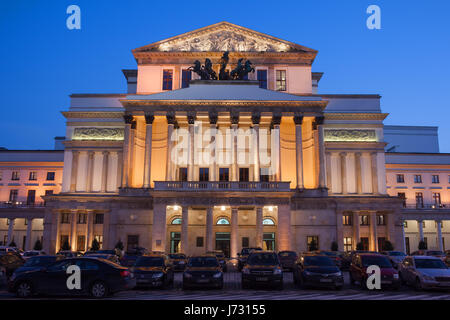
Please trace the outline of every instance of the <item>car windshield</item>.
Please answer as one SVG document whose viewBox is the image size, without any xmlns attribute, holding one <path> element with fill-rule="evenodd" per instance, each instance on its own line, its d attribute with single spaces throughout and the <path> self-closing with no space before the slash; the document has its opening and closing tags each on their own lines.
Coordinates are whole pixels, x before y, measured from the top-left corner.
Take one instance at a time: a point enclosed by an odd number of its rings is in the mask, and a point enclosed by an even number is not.
<svg viewBox="0 0 450 320">
<path fill-rule="evenodd" d="M 415 264 L 417 269 L 447 269 L 447 266 L 441 260 L 437 259 L 415 259 Z"/>
<path fill-rule="evenodd" d="M 39 255 L 39 252 L 26 252 L 22 255 L 28 257 L 28 256 L 32 257 L 30 256 L 35 256 Z"/>
<path fill-rule="evenodd" d="M 169 258 L 174 259 L 185 259 L 186 257 L 185 255 L 179 254 L 169 254 Z"/>
<path fill-rule="evenodd" d="M 193 257 L 189 259 L 188 266 L 191 267 L 216 267 L 218 266 L 218 262 L 216 258 L 214 257 Z"/>
<path fill-rule="evenodd" d="M 335 263 L 329 257 L 321 256 L 306 256 L 304 259 L 304 265 L 307 266 L 335 266 Z"/>
<path fill-rule="evenodd" d="M 136 261 L 135 266 L 138 267 L 159 267 L 164 266 L 164 259 L 161 257 L 139 257 Z"/>
<path fill-rule="evenodd" d="M 363 256 L 362 259 L 362 263 L 364 267 L 367 267 L 372 265 L 376 265 L 380 267 L 381 268 L 392 268 L 392 265 L 387 257 L 369 256 Z"/>
<path fill-rule="evenodd" d="M 387 253 L 389 254 L 387 255 L 392 256 L 406 256 L 406 254 L 402 252 L 392 251 Z"/>
<path fill-rule="evenodd" d="M 25 262 L 24 266 L 26 267 L 43 266 L 48 265 L 56 261 L 55 257 L 32 257 Z"/>
<path fill-rule="evenodd" d="M 445 254 L 441 251 L 428 251 L 427 254 L 429 256 L 441 256 Z"/>
<path fill-rule="evenodd" d="M 250 265 L 278 265 L 279 263 L 278 259 L 276 254 L 272 253 L 257 253 L 250 255 L 250 256 L 247 262 Z"/>
<path fill-rule="evenodd" d="M 280 252 L 279 255 L 281 257 L 295 257 L 296 255 L 296 253 L 294 252 L 288 251 L 284 251 L 286 252 Z"/>
</svg>

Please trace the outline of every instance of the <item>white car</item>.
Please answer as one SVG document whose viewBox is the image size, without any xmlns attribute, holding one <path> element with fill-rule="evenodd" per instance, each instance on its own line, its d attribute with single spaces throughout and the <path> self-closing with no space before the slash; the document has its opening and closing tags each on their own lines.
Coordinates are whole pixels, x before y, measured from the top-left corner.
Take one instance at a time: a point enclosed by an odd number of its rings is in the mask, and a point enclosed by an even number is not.
<svg viewBox="0 0 450 320">
<path fill-rule="evenodd" d="M 428 256 L 410 256 L 404 259 L 403 263 L 399 265 L 399 272 L 401 280 L 405 283 L 414 286 L 417 290 L 437 288 L 450 289 L 450 270 L 442 260 L 436 257 Z"/>
</svg>

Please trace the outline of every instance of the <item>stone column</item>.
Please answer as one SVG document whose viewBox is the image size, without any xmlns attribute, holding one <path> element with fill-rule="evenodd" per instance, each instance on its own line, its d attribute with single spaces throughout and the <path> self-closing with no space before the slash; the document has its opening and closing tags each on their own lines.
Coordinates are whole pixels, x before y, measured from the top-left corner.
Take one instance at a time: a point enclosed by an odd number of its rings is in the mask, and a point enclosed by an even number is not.
<svg viewBox="0 0 450 320">
<path fill-rule="evenodd" d="M 182 209 L 182 217 L 181 236 L 181 244 L 180 249 L 182 253 L 187 254 L 188 254 L 188 227 L 189 223 L 188 216 L 188 206 L 183 206 Z"/>
<path fill-rule="evenodd" d="M 217 172 L 216 145 L 217 147 L 216 137 L 217 125 L 218 117 L 217 113 L 211 112 L 209 113 L 210 129 L 210 147 L 209 168 L 209 180 L 212 181 L 217 181 Z"/>
<path fill-rule="evenodd" d="M 76 192 L 76 188 L 78 172 L 79 152 L 74 150 L 75 151 L 72 151 L 73 156 L 72 165 L 71 175 L 70 184 L 70 192 Z"/>
<path fill-rule="evenodd" d="M 93 211 L 91 210 L 90 209 L 87 213 L 87 225 L 86 244 L 86 250 L 89 250 L 90 246 L 91 247 L 93 239 Z M 105 221 L 104 222 L 105 224 Z M 103 241 L 104 243 L 104 240 Z"/>
<path fill-rule="evenodd" d="M 356 186 L 357 194 L 362 194 L 362 182 L 361 163 L 361 154 L 362 153 L 359 152 L 355 153 L 355 170 Z"/>
<path fill-rule="evenodd" d="M 72 210 L 71 217 L 71 233 L 70 242 L 71 250 L 73 251 L 77 251 L 76 243 L 77 237 L 77 212 L 76 210 Z"/>
<path fill-rule="evenodd" d="M 101 191 L 102 193 L 106 193 L 107 192 L 108 174 L 109 153 L 108 151 L 104 151 L 102 154 L 103 158 L 102 159 L 102 174 L 101 187 Z"/>
<path fill-rule="evenodd" d="M 236 207 L 232 207 L 231 210 L 231 232 L 230 247 L 231 254 L 230 252 L 230 257 L 233 258 L 237 257 L 238 249 L 238 208 Z"/>
<path fill-rule="evenodd" d="M 324 160 L 325 155 L 324 136 L 324 131 L 323 127 L 324 119 L 326 119 L 322 116 L 315 118 L 315 122 L 317 126 L 318 140 L 318 152 L 319 160 L 318 158 L 319 166 L 319 178 L 318 176 L 319 184 L 319 188 L 324 188 L 326 187 L 325 162 L 325 158 Z"/>
<path fill-rule="evenodd" d="M 275 113 L 272 117 L 272 127 L 273 125 L 272 135 L 271 156 L 273 164 L 273 168 L 275 171 L 275 181 L 282 181 L 281 170 L 281 148 L 280 133 L 281 115 L 275 115 Z"/>
<path fill-rule="evenodd" d="M 373 194 L 377 194 L 379 193 L 378 186 L 378 180 L 377 161 L 377 152 L 372 152 L 371 155 L 371 169 L 372 175 L 371 173 L 372 181 L 372 192 Z"/>
<path fill-rule="evenodd" d="M 238 157 L 237 153 L 238 151 L 237 149 L 238 133 L 239 115 L 238 113 L 236 114 L 230 114 L 231 119 L 232 137 L 232 163 L 231 167 L 232 175 L 232 181 L 239 181 L 239 174 Z"/>
<path fill-rule="evenodd" d="M 129 183 L 129 187 L 132 187 L 133 181 L 133 176 L 135 161 L 135 153 L 136 147 L 135 143 L 136 137 L 137 121 L 133 121 L 131 125 L 130 138 L 129 162 L 128 169 Z"/>
<path fill-rule="evenodd" d="M 70 192 L 73 162 L 73 154 L 71 150 L 65 150 L 64 153 L 64 166 L 63 171 L 62 188 L 62 192 Z"/>
<path fill-rule="evenodd" d="M 360 241 L 360 225 L 359 216 L 359 212 L 355 211 L 353 213 L 353 247 L 355 251 L 357 246 L 357 245 Z"/>
<path fill-rule="evenodd" d="M 346 152 L 342 152 L 338 155 L 340 155 L 341 173 L 341 181 L 342 187 L 341 185 L 342 190 L 342 194 L 346 194 L 348 193 L 347 186 L 347 173 L 346 158 L 347 154 Z"/>
<path fill-rule="evenodd" d="M 278 205 L 278 213 L 277 236 L 277 244 L 276 246 L 278 251 L 283 251 L 291 249 L 291 214 L 289 205 Z"/>
<path fill-rule="evenodd" d="M 151 184 L 151 165 L 152 143 L 152 124 L 154 120 L 154 116 L 151 114 L 145 114 L 146 128 L 145 146 L 144 161 L 144 168 L 143 187 L 146 188 L 150 188 Z"/>
<path fill-rule="evenodd" d="M 401 223 L 402 237 L 402 242 L 403 250 L 400 251 L 402 251 L 407 254 L 409 254 L 406 251 L 406 246 L 405 231 L 404 222 L 402 219 Z"/>
<path fill-rule="evenodd" d="M 261 117 L 259 113 L 253 113 L 252 115 L 253 133 L 253 166 L 254 164 L 253 170 L 254 168 L 253 177 L 253 181 L 260 181 L 260 131 L 260 119 Z"/>
<path fill-rule="evenodd" d="M 256 210 L 256 242 L 255 246 L 258 247 L 262 248 L 263 246 L 263 208 L 261 207 L 257 207 Z"/>
<path fill-rule="evenodd" d="M 93 151 L 88 151 L 87 157 L 88 156 L 87 164 L 87 168 L 86 187 L 86 192 L 92 192 L 93 180 L 93 176 L 94 158 L 95 152 Z"/>
<path fill-rule="evenodd" d="M 115 244 L 116 243 L 114 243 L 110 245 L 110 242 L 112 242 L 115 240 L 111 238 L 110 233 L 110 223 L 111 223 L 110 219 L 111 211 L 104 213 L 103 230 L 102 229 L 103 238 L 103 242 L 102 249 L 110 249 L 114 248 Z"/>
<path fill-rule="evenodd" d="M 168 124 L 167 145 L 166 166 L 166 181 L 173 181 L 173 166 L 171 154 L 172 152 L 172 145 L 173 145 L 172 141 L 172 137 L 175 123 L 176 119 L 174 114 L 168 113 L 166 116 Z"/>
<path fill-rule="evenodd" d="M 302 128 L 303 116 L 301 115 L 296 115 L 293 117 L 295 125 L 296 144 L 295 142 L 296 148 L 296 171 L 297 187 L 298 189 L 302 189 L 304 188 L 303 169 L 303 153 L 302 132 Z"/>
<path fill-rule="evenodd" d="M 152 236 L 152 246 L 151 251 L 161 251 L 166 252 L 166 231 L 167 233 L 166 226 L 167 228 L 166 219 L 166 204 L 162 203 L 154 202 L 153 213 Z"/>
<path fill-rule="evenodd" d="M 33 219 L 31 218 L 26 218 L 27 223 L 26 238 L 25 250 L 32 250 L 32 225 Z"/>
<path fill-rule="evenodd" d="M 213 207 L 208 207 L 206 211 L 206 238 L 205 236 L 206 244 L 206 251 L 212 251 L 214 247 L 213 244 Z"/>
<path fill-rule="evenodd" d="M 442 232 L 442 222 L 441 220 L 437 220 L 436 222 L 437 228 L 438 242 L 438 246 L 440 251 L 444 251 L 443 241 Z"/>
<path fill-rule="evenodd" d="M 395 212 L 390 212 L 384 215 L 387 220 L 386 223 L 386 228 L 387 238 L 390 242 L 394 244 L 395 242 Z"/>
<path fill-rule="evenodd" d="M 424 241 L 423 223 L 423 220 L 418 220 L 417 223 L 418 223 L 419 233 L 419 237 L 420 241 Z"/>
<path fill-rule="evenodd" d="M 15 218 L 9 218 L 9 222 L 7 238 L 7 247 L 13 240 L 13 234 L 14 230 Z"/>
<path fill-rule="evenodd" d="M 122 178 L 122 187 L 129 187 L 130 183 L 129 169 L 130 161 L 130 144 L 131 126 L 133 122 L 133 116 L 131 115 L 126 115 L 124 116 L 125 126 L 124 134 L 123 151 L 123 155 Z"/>
<path fill-rule="evenodd" d="M 188 172 L 188 181 L 193 181 L 194 179 L 194 170 L 195 166 L 194 161 L 194 156 L 195 148 L 194 150 L 195 144 L 194 146 L 195 136 L 195 126 L 194 128 L 196 116 L 191 114 L 187 117 L 188 119 L 189 137 L 188 158 L 187 170 Z"/>
<path fill-rule="evenodd" d="M 377 227 L 377 216 L 376 211 L 371 211 L 369 212 L 370 222 L 370 244 L 369 242 L 370 250 L 373 251 L 378 251 L 378 246 Z"/>
<path fill-rule="evenodd" d="M 332 155 L 330 152 L 326 152 L 325 156 L 326 164 L 326 168 L 327 168 L 326 172 L 327 180 L 326 178 L 327 184 L 327 188 L 331 194 L 332 190 L 332 171 L 331 169 L 332 165 L 331 163 L 332 159 Z M 335 193 L 334 191 L 333 193 Z"/>
<path fill-rule="evenodd" d="M 336 241 L 338 245 L 338 249 L 339 251 L 343 251 L 344 249 L 344 235 L 343 228 L 344 230 L 343 223 L 343 211 L 339 210 L 336 213 Z"/>
</svg>

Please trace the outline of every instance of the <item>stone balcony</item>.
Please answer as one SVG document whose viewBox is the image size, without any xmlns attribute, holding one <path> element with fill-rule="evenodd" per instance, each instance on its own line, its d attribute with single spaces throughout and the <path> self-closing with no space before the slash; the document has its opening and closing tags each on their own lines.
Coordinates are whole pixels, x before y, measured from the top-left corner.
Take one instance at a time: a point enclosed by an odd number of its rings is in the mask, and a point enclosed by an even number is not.
<svg viewBox="0 0 450 320">
<path fill-rule="evenodd" d="M 283 192 L 290 191 L 290 182 L 245 182 L 235 181 L 231 182 L 227 181 L 209 181 L 205 182 L 201 181 L 155 181 L 154 191 L 228 191 L 251 192 Z"/>
</svg>

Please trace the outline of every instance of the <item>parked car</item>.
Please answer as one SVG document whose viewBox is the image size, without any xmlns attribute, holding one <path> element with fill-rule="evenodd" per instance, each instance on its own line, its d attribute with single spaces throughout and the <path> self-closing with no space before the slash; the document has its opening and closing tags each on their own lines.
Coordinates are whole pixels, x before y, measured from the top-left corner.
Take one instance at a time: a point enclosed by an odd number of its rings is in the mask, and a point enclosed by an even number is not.
<svg viewBox="0 0 450 320">
<path fill-rule="evenodd" d="M 6 269 L 4 267 L 0 266 L 0 288 L 4 288 L 2 287 L 6 286 L 7 282 Z"/>
<path fill-rule="evenodd" d="M 404 283 L 414 286 L 418 290 L 424 289 L 441 288 L 450 289 L 450 270 L 440 258 L 420 255 L 421 256 L 410 256 L 404 259 L 403 263 L 399 267 L 399 271 L 401 279 Z"/>
<path fill-rule="evenodd" d="M 19 249 L 15 247 L 5 246 L 0 246 L 0 254 L 7 252 L 15 252 L 20 254 L 20 250 Z"/>
<path fill-rule="evenodd" d="M 241 271 L 243 267 L 246 263 L 246 261 L 249 255 L 252 251 L 262 251 L 262 248 L 256 247 L 251 248 L 247 247 L 244 248 L 243 247 L 240 253 L 238 253 L 238 270 Z"/>
<path fill-rule="evenodd" d="M 343 253 L 336 251 L 316 251 L 315 253 L 319 255 L 325 255 L 331 258 L 337 267 L 341 268 L 342 267 Z"/>
<path fill-rule="evenodd" d="M 281 265 L 283 269 L 287 269 L 292 271 L 294 268 L 296 260 L 297 262 L 298 257 L 297 253 L 293 251 L 281 251 L 278 253 L 278 257 L 280 261 Z"/>
<path fill-rule="evenodd" d="M 185 268 L 187 263 L 187 258 L 185 254 L 181 253 L 175 253 L 173 254 L 169 254 L 170 263 L 172 264 L 174 271 L 184 271 Z"/>
<path fill-rule="evenodd" d="M 219 289 L 223 289 L 223 272 L 218 260 L 215 256 L 207 255 L 202 256 L 194 256 L 189 258 L 185 271 L 183 273 L 183 289 L 188 289 L 196 287 L 211 287 Z"/>
<path fill-rule="evenodd" d="M 362 288 L 367 288 L 367 283 L 366 283 L 368 276 L 367 272 L 367 268 L 372 265 L 376 265 L 380 268 L 381 274 L 381 288 L 390 287 L 396 289 L 400 289 L 401 284 L 397 270 L 395 270 L 391 262 L 385 255 L 368 253 L 360 253 L 353 256 L 352 263 L 351 263 L 349 272 L 350 274 L 350 280 L 351 284 L 355 284 L 355 282 L 359 282 Z"/>
<path fill-rule="evenodd" d="M 37 255 L 39 256 L 34 256 L 27 259 L 23 265 L 15 270 L 14 274 L 36 270 L 46 267 L 57 261 L 64 259 L 64 256 L 60 255 Z"/>
<path fill-rule="evenodd" d="M 87 257 L 79 257 L 75 258 L 69 258 L 58 261 L 45 268 L 41 268 L 37 270 L 15 274 L 11 278 L 8 287 L 9 291 L 16 294 L 19 297 L 25 298 L 36 294 L 59 295 L 90 295 L 96 298 L 102 298 L 120 291 L 131 289 L 136 286 L 136 281 L 132 273 L 126 268 L 106 260 Z M 81 284 L 80 288 L 69 289 L 66 282 L 69 276 L 67 269 L 72 265 L 77 265 L 81 270 Z"/>
<path fill-rule="evenodd" d="M 81 257 L 82 255 L 82 253 L 77 251 L 62 251 L 64 250 L 57 252 L 57 255 L 61 255 L 67 258 Z"/>
<path fill-rule="evenodd" d="M 393 265 L 397 270 L 400 263 L 401 264 L 406 257 L 406 255 L 404 252 L 396 251 L 384 251 L 380 252 L 380 253 L 387 256 Z"/>
<path fill-rule="evenodd" d="M 146 248 L 142 247 L 136 247 L 126 251 L 126 255 L 131 255 L 140 256 L 149 253 L 159 253 L 163 254 L 163 252 L 149 252 Z"/>
<path fill-rule="evenodd" d="M 447 256 L 444 252 L 437 250 L 419 250 L 412 253 L 411 256 L 431 256 L 436 257 L 440 259 L 444 262 L 446 261 Z"/>
<path fill-rule="evenodd" d="M 45 255 L 47 254 L 43 251 L 33 250 L 28 250 L 30 251 L 25 251 L 22 255 L 22 257 L 26 260 L 32 257 L 41 255 Z"/>
<path fill-rule="evenodd" d="M 447 266 L 450 266 L 450 250 L 447 250 L 446 252 L 445 250 L 446 256 L 445 262 Z"/>
<path fill-rule="evenodd" d="M 120 264 L 119 258 L 115 255 L 98 253 L 99 254 L 89 254 L 88 257 L 104 259 L 108 260 L 117 264 Z"/>
<path fill-rule="evenodd" d="M 246 289 L 253 285 L 268 285 L 282 289 L 283 287 L 283 271 L 277 253 L 270 251 L 261 251 L 253 251 L 248 257 L 242 271 L 242 288 Z"/>
<path fill-rule="evenodd" d="M 170 263 L 168 256 L 161 254 L 152 254 L 148 255 L 143 255 L 139 257 L 133 267 L 130 268 L 130 271 L 134 273 L 136 280 L 136 286 L 141 287 L 158 287 L 162 288 L 164 287 L 173 285 L 174 281 L 174 271 L 172 266 Z"/>
<path fill-rule="evenodd" d="M 310 254 L 302 256 L 297 260 L 294 266 L 293 275 L 294 283 L 300 286 L 323 287 L 331 287 L 339 290 L 343 288 L 344 282 L 343 274 L 332 258 L 325 255 Z"/>
<path fill-rule="evenodd" d="M 139 257 L 140 256 L 134 255 L 129 255 L 125 254 L 122 258 L 119 259 L 121 265 L 125 267 L 130 267 L 134 266 L 134 265 Z"/>
<path fill-rule="evenodd" d="M 5 269 L 7 278 L 11 277 L 11 276 L 16 269 L 22 266 L 25 262 L 25 261 L 19 253 L 13 251 L 10 251 L 6 252 L 0 253 L 0 267 L 2 267 Z"/>
<path fill-rule="evenodd" d="M 215 256 L 218 260 L 223 272 L 227 272 L 227 260 L 226 260 L 224 252 L 221 250 L 214 250 L 216 251 L 211 251 L 206 253 L 207 255 L 211 255 Z"/>
<path fill-rule="evenodd" d="M 86 251 L 84 254 L 84 256 L 87 256 L 101 254 L 113 255 L 117 256 L 117 254 L 116 250 L 112 250 L 102 249 L 101 250 L 93 251 Z"/>
</svg>

